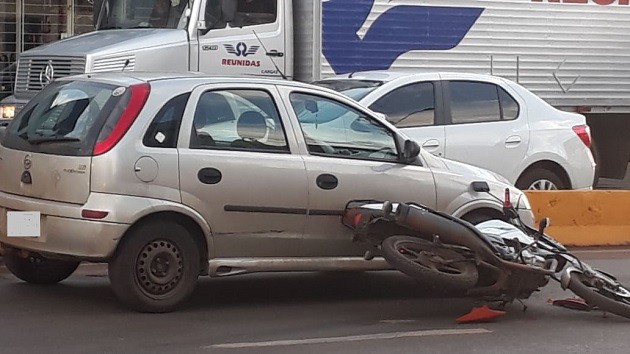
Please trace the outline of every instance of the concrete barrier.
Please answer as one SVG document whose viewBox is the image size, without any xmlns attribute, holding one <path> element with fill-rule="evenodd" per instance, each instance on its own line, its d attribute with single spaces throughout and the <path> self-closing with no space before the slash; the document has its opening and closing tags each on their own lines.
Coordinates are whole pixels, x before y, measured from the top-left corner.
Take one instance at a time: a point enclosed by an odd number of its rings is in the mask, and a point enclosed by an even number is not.
<svg viewBox="0 0 630 354">
<path fill-rule="evenodd" d="M 566 246 L 615 246 L 630 245 L 630 191 L 526 191 L 537 221 L 544 217 L 550 217 L 552 226 L 547 229 L 547 233 L 551 235 Z"/>
</svg>

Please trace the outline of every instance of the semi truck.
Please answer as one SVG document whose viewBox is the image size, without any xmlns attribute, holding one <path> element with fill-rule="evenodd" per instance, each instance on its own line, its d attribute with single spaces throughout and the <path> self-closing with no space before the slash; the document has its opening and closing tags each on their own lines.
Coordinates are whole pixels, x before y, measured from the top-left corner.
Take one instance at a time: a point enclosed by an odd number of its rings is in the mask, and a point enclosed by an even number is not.
<svg viewBox="0 0 630 354">
<path fill-rule="evenodd" d="M 518 82 L 557 108 L 584 114 L 591 129 L 600 176 L 622 179 L 630 158 L 630 67 L 630 0 L 221 0 L 94 0 L 95 31 L 61 40 L 23 52 L 18 59 L 13 95 L 0 102 L 0 116 L 9 120 L 38 92 L 55 79 L 69 75 L 110 71 L 196 71 L 210 74 L 267 76 L 306 81 L 313 81 L 333 75 L 367 70 L 471 72 L 498 75 Z"/>
</svg>

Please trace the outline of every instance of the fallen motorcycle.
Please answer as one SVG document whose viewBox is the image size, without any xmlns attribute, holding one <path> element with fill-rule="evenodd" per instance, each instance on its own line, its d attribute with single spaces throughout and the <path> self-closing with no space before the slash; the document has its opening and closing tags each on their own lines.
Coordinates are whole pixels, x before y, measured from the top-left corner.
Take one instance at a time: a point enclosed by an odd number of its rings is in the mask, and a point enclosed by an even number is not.
<svg viewBox="0 0 630 354">
<path fill-rule="evenodd" d="M 371 243 L 375 250 L 366 252 L 366 259 L 371 259 L 378 251 L 395 268 L 423 283 L 431 285 L 464 291 L 467 296 L 477 298 L 487 303 L 495 302 L 502 307 L 516 300 L 520 302 L 544 286 L 552 279 L 559 282 L 564 290 L 569 289 L 584 300 L 586 306 L 630 318 L 630 290 L 618 282 L 616 278 L 581 261 L 558 242 L 544 232 L 550 219 L 544 218 L 536 230 L 524 224 L 509 199 L 509 192 L 506 191 L 502 220 L 489 220 L 476 225 L 417 204 L 409 203 L 354 201 L 348 204 L 343 219 L 344 224 L 354 230 L 355 241 Z M 470 187 L 477 192 L 490 194 L 486 182 L 473 182 Z"/>
</svg>

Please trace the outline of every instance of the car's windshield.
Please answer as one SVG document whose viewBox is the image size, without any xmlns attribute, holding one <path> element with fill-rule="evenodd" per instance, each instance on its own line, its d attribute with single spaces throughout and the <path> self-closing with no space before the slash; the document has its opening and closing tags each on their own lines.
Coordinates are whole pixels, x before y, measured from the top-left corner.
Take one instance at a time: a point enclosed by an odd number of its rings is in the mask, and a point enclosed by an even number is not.
<svg viewBox="0 0 630 354">
<path fill-rule="evenodd" d="M 157 28 L 184 29 L 187 23 L 183 13 L 188 4 L 188 0 L 103 0 L 99 1 L 95 1 L 95 8 L 97 5 L 101 12 L 98 15 L 96 28 L 99 30 L 114 29 L 147 28 Z"/>
<path fill-rule="evenodd" d="M 383 81 L 363 80 L 350 80 L 346 79 L 338 80 L 328 79 L 330 80 L 323 80 L 314 82 L 314 84 L 337 91 L 353 99 L 359 101 L 384 83 Z"/>
</svg>

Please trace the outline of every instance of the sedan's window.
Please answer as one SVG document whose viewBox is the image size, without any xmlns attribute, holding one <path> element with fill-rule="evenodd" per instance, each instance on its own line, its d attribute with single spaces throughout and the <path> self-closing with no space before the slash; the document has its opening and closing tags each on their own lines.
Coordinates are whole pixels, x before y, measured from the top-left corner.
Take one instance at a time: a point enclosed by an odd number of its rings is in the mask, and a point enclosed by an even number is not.
<svg viewBox="0 0 630 354">
<path fill-rule="evenodd" d="M 435 110 L 434 87 L 433 83 L 417 83 L 404 86 L 391 91 L 369 107 L 377 112 L 383 113 L 387 115 L 387 119 L 398 127 L 409 127 L 433 125 L 435 121 Z"/>
<path fill-rule="evenodd" d="M 452 122 L 456 124 L 463 123 L 485 122 L 498 121 L 501 119 L 501 113 L 497 89 L 497 85 L 478 82 L 456 81 L 451 81 L 450 85 Z"/>
<path fill-rule="evenodd" d="M 393 133 L 379 122 L 368 117 L 356 110 L 341 103 L 322 97 L 299 93 L 293 93 L 290 97 L 291 103 L 300 123 L 301 128 L 308 146 L 309 153 L 316 155 L 353 158 L 373 160 L 381 160 L 394 161 L 398 159 L 398 155 L 395 140 Z"/>
<path fill-rule="evenodd" d="M 260 90 L 223 90 L 221 91 L 209 91 L 202 94 L 196 108 L 190 144 L 191 148 L 202 149 L 223 149 L 274 152 L 288 152 L 289 150 L 284 129 L 281 122 L 278 111 L 272 97 L 267 92 Z"/>
<path fill-rule="evenodd" d="M 500 100 L 502 115 L 502 120 L 512 120 L 517 118 L 520 110 L 517 101 L 511 96 L 502 88 L 498 87 L 499 96 Z"/>
<path fill-rule="evenodd" d="M 184 93 L 170 100 L 162 107 L 153 120 L 146 133 L 143 139 L 143 144 L 148 147 L 169 148 L 175 148 L 177 144 L 177 140 L 183 115 L 190 93 Z"/>
</svg>

